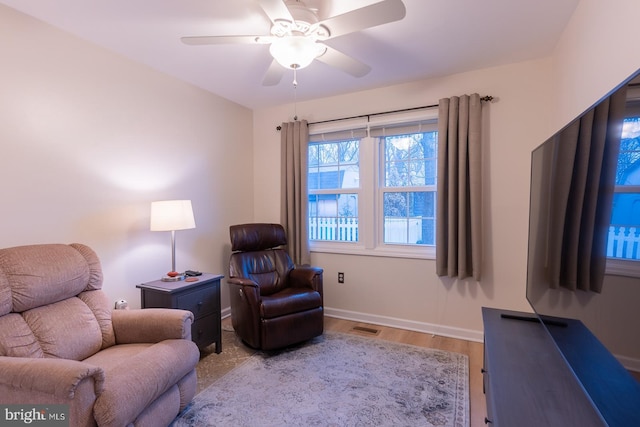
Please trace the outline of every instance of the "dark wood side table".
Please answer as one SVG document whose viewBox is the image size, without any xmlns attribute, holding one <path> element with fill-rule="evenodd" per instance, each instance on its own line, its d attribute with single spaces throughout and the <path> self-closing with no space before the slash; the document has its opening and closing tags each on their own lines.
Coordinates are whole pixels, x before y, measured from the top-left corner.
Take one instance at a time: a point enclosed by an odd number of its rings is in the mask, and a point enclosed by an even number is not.
<svg viewBox="0 0 640 427">
<path fill-rule="evenodd" d="M 141 308 L 169 308 L 189 310 L 194 314 L 194 322 L 192 326 L 192 340 L 201 348 L 215 342 L 216 346 L 216 353 L 220 353 L 222 349 L 221 342 L 221 317 L 220 294 L 220 281 L 225 276 L 206 273 L 202 273 L 195 282 L 180 281 L 172 282 L 166 282 L 158 280 L 141 284 L 136 286 L 141 289 Z"/>
</svg>

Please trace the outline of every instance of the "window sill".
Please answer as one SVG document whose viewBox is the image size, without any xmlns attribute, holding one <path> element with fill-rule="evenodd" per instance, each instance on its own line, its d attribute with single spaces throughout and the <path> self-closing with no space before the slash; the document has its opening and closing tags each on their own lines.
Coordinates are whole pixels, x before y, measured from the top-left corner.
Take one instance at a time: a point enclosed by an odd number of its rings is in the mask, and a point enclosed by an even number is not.
<svg viewBox="0 0 640 427">
<path fill-rule="evenodd" d="M 344 243 L 310 242 L 310 251 L 317 253 L 327 253 L 361 256 L 389 257 L 394 258 L 417 259 L 435 259 L 435 247 L 422 247 L 418 248 L 400 245 L 385 245 L 384 247 L 370 248 L 365 248 L 363 245 L 351 243 Z"/>
<path fill-rule="evenodd" d="M 640 278 L 640 261 L 632 260 L 628 260 L 608 258 L 606 266 L 606 274 L 611 275 L 616 275 L 620 276 Z"/>
</svg>

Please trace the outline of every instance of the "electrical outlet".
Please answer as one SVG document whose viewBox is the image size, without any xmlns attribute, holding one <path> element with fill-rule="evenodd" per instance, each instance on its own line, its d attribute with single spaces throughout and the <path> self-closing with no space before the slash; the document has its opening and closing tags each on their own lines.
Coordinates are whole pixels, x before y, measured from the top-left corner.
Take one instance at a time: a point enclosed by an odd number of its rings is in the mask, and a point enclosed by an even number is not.
<svg viewBox="0 0 640 427">
<path fill-rule="evenodd" d="M 338 283 L 344 283 L 344 274 L 343 272 L 339 272 L 338 275 Z"/>
</svg>

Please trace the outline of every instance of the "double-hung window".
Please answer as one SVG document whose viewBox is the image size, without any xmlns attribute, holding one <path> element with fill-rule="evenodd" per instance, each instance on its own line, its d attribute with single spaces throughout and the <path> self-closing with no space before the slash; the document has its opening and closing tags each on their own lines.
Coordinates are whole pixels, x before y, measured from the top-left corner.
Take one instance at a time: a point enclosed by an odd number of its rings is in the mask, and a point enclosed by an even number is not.
<svg viewBox="0 0 640 427">
<path fill-rule="evenodd" d="M 332 129 L 330 125 L 310 126 L 310 142 L 308 151 L 309 233 L 311 250 L 341 253 L 429 258 L 435 255 L 435 227 L 437 168 L 437 111 L 420 111 L 389 116 L 378 116 L 346 124 L 340 123 L 341 128 Z"/>
</svg>

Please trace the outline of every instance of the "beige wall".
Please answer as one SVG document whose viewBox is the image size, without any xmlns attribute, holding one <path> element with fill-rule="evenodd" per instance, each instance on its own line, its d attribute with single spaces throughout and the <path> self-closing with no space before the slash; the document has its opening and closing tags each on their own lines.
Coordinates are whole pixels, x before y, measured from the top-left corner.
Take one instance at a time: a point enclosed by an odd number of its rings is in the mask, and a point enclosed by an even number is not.
<svg viewBox="0 0 640 427">
<path fill-rule="evenodd" d="M 640 16 L 640 2 L 621 0 L 606 3 L 596 0 L 582 0 L 552 56 L 544 59 L 307 102 L 256 111 L 254 115 L 255 220 L 279 221 L 279 205 L 272 203 L 274 193 L 279 187 L 279 136 L 274 127 L 281 122 L 292 120 L 294 110 L 300 118 L 315 121 L 437 103 L 438 98 L 475 92 L 492 95 L 498 99 L 484 109 L 488 115 L 489 137 L 484 148 L 483 188 L 484 192 L 484 245 L 483 279 L 481 283 L 438 278 L 434 273 L 434 261 L 313 253 L 312 260 L 325 268 L 326 298 L 327 312 L 342 316 L 478 339 L 482 328 L 480 307 L 488 306 L 530 311 L 525 299 L 530 151 L 640 67 L 640 58 L 636 53 L 633 17 Z M 345 272 L 345 284 L 337 284 L 337 271 Z M 620 280 L 613 277 L 607 280 L 615 283 Z M 301 70 L 298 81 L 303 81 Z"/>
<path fill-rule="evenodd" d="M 244 174 L 236 174 L 234 165 L 243 165 L 252 149 L 252 111 L 87 43 L 6 7 L 0 5 L 0 150 L 2 162 L 0 166 L 2 219 L 0 223 L 0 247 L 51 242 L 62 243 L 83 242 L 95 249 L 101 258 L 105 276 L 105 289 L 112 299 L 126 298 L 134 308 L 140 305 L 138 283 L 157 279 L 171 268 L 170 233 L 149 231 L 149 204 L 154 200 L 185 198 L 193 200 L 197 229 L 177 232 L 177 267 L 225 274 L 228 257 L 228 225 L 235 221 L 251 220 L 253 209 L 251 168 L 243 168 Z M 234 180 L 233 186 L 228 185 L 230 175 Z"/>
<path fill-rule="evenodd" d="M 640 16 L 640 3 L 636 0 L 581 0 L 554 52 L 553 59 L 553 74 L 555 94 L 553 98 L 554 107 L 557 111 L 553 116 L 553 133 L 593 105 L 597 101 L 607 95 L 610 91 L 640 68 L 640 56 L 638 52 L 638 16 Z"/>
</svg>

